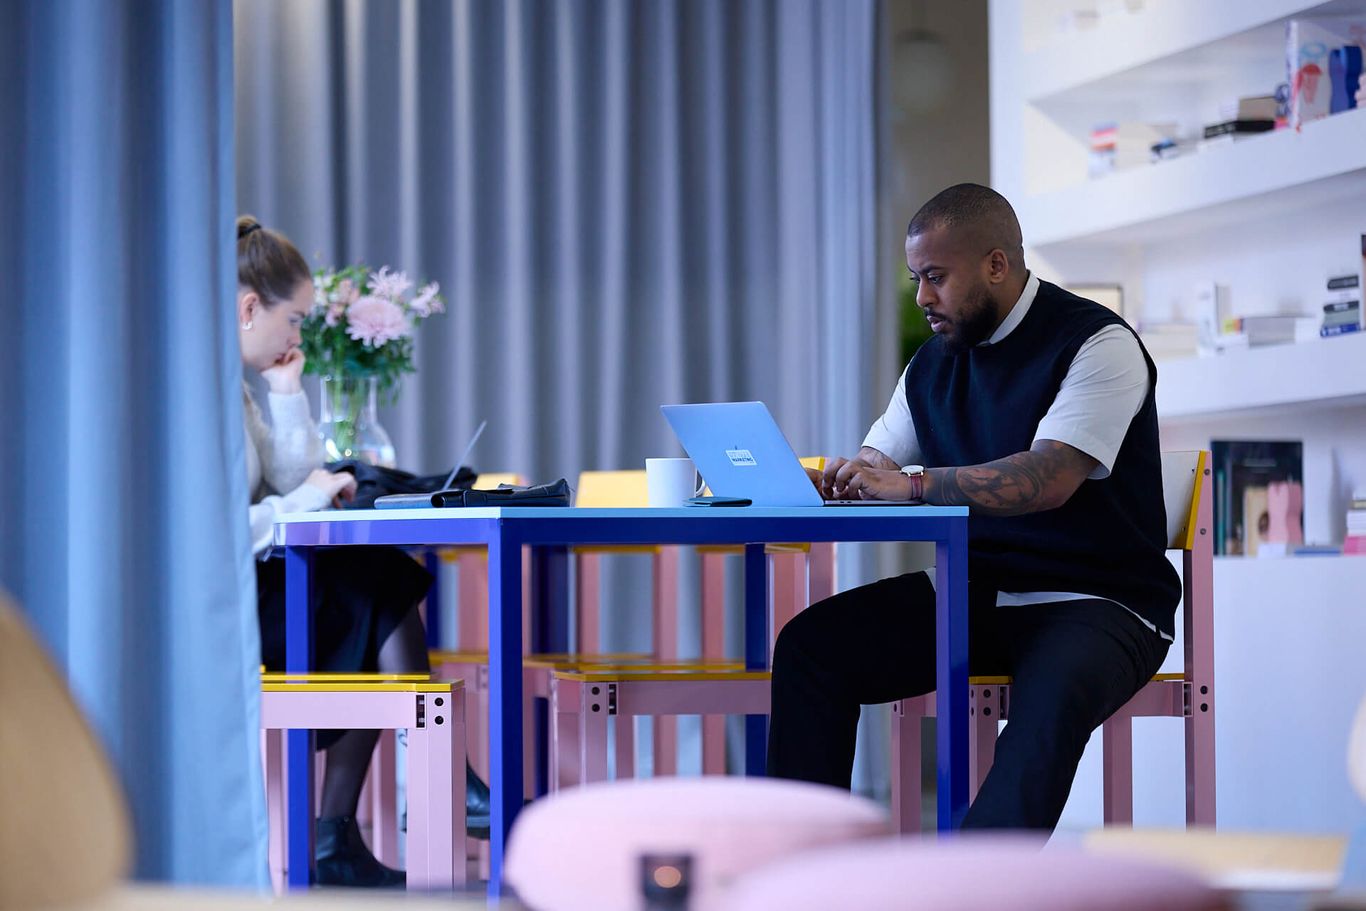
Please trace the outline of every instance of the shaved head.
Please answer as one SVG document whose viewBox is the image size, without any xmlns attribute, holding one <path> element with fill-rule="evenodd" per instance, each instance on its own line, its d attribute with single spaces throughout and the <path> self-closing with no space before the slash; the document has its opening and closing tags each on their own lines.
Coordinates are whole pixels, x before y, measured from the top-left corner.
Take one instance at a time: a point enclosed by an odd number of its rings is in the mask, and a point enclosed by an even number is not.
<svg viewBox="0 0 1366 911">
<path fill-rule="evenodd" d="M 1021 230 L 1014 210 L 1004 197 L 988 187 L 965 182 L 945 189 L 923 205 L 908 224 L 907 238 L 942 230 L 956 245 L 961 244 L 976 254 L 984 254 L 998 248 L 1004 253 L 1011 268 L 1023 272 L 1024 264 Z"/>
</svg>

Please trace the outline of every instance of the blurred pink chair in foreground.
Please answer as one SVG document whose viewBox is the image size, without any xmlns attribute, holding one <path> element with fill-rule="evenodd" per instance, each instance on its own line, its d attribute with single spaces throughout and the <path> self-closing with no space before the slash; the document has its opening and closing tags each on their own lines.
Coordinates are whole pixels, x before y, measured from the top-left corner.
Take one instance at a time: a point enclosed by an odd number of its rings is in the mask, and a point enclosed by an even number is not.
<svg viewBox="0 0 1366 911">
<path fill-rule="evenodd" d="M 640 858 L 646 854 L 689 855 L 692 859 L 689 908 L 695 911 L 724 907 L 724 887 L 734 876 L 803 850 L 887 834 L 890 826 L 882 806 L 840 790 L 807 783 L 761 779 L 704 777 L 636 780 L 596 784 L 551 795 L 529 806 L 520 816 L 509 841 L 505 877 L 526 904 L 540 911 L 635 911 L 642 906 Z M 858 907 L 841 902 L 826 906 Z"/>
<path fill-rule="evenodd" d="M 1194 875 L 1158 863 L 1091 854 L 1064 846 L 1044 847 L 1042 840 L 1023 836 L 960 836 L 945 842 L 898 839 L 839 846 L 799 855 L 739 877 L 726 894 L 725 907 L 731 911 L 826 911 L 835 907 L 862 911 L 999 911 L 1231 911 L 1234 905 Z"/>
</svg>

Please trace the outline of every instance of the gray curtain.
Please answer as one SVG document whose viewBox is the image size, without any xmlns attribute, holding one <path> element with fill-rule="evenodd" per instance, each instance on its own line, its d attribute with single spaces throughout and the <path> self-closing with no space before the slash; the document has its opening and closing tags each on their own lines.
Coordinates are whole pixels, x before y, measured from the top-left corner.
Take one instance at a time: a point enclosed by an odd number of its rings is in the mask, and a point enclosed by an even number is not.
<svg viewBox="0 0 1366 911">
<path fill-rule="evenodd" d="M 872 393 L 876 221 L 878 4 L 873 0 L 507 0 L 364 2 L 236 0 L 238 204 L 288 233 L 316 263 L 386 263 L 441 283 L 450 312 L 427 322 L 418 339 L 419 374 L 405 381 L 398 406 L 383 417 L 405 466 L 425 470 L 447 468 L 480 418 L 490 422 L 473 462 L 486 470 L 515 470 L 541 481 L 583 470 L 643 467 L 646 456 L 682 454 L 659 413 L 661 402 L 761 399 L 767 402 L 799 453 L 843 453 L 857 447 L 884 382 Z M 623 648 L 649 640 L 625 609 L 607 613 L 608 630 Z M 846 582 L 863 580 L 863 553 L 849 547 L 841 564 Z M 639 590 L 628 572 L 615 590 Z"/>
<path fill-rule="evenodd" d="M 235 293 L 231 5 L 225 0 L 108 3 L 97 0 L 11 0 L 0 40 L 0 268 L 8 287 L 1 299 L 10 346 L 0 362 L 0 585 L 13 592 L 55 656 L 121 774 L 135 819 L 138 876 L 213 884 L 264 885 L 264 819 L 256 703 L 259 652 L 246 507 L 239 355 L 231 305 Z"/>
</svg>

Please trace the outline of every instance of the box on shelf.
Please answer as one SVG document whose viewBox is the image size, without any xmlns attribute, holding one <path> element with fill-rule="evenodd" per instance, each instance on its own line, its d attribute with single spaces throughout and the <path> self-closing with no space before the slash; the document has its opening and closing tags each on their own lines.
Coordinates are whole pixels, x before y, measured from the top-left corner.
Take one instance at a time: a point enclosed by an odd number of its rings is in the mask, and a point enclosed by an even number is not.
<svg viewBox="0 0 1366 911">
<path fill-rule="evenodd" d="M 1175 123 L 1110 122 L 1096 125 L 1090 133 L 1090 151 L 1088 159 L 1088 173 L 1091 178 L 1099 177 L 1112 172 L 1147 164 L 1152 160 L 1154 145 L 1173 138 L 1176 132 Z"/>
<path fill-rule="evenodd" d="M 1231 321 L 1236 331 L 1246 336 L 1248 345 L 1252 347 L 1283 344 L 1305 341 L 1318 338 L 1320 334 L 1320 322 L 1313 317 L 1290 315 L 1243 316 Z"/>
<path fill-rule="evenodd" d="M 1184 359 L 1197 356 L 1199 346 L 1199 327 L 1192 323 L 1145 323 L 1140 326 L 1139 334 L 1144 347 L 1155 362 Z"/>
<path fill-rule="evenodd" d="M 1290 19 L 1286 25 L 1286 81 L 1290 87 L 1289 126 L 1297 128 L 1310 121 L 1327 116 L 1332 112 L 1333 91 L 1330 76 L 1330 56 L 1333 50 L 1349 44 L 1360 48 L 1366 40 L 1366 16 L 1350 18 L 1317 18 Z"/>
<path fill-rule="evenodd" d="M 1219 105 L 1218 116 L 1223 121 L 1246 120 L 1264 120 L 1275 121 L 1278 116 L 1279 100 L 1273 94 L 1241 97 L 1224 102 Z"/>
</svg>

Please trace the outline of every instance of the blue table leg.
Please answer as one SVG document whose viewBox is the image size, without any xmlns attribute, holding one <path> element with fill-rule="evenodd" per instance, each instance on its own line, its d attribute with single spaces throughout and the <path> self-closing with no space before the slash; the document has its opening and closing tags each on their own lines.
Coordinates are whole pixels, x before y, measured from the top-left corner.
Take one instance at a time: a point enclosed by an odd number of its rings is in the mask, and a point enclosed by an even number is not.
<svg viewBox="0 0 1366 911">
<path fill-rule="evenodd" d="M 438 550 L 427 550 L 424 555 L 424 565 L 433 578 L 426 597 L 426 641 L 429 649 L 440 649 L 442 645 L 442 610 L 443 606 L 441 577 L 442 561 Z"/>
<path fill-rule="evenodd" d="M 767 670 L 769 663 L 769 624 L 768 567 L 764 544 L 749 544 L 745 546 L 744 565 L 744 639 L 746 670 Z M 747 715 L 745 719 L 745 774 L 752 776 L 763 776 L 766 770 L 767 715 Z"/>
<path fill-rule="evenodd" d="M 937 785 L 938 789 L 937 826 L 940 831 L 952 831 L 960 827 L 968 806 L 968 611 L 967 530 L 964 523 L 955 523 L 947 538 L 936 543 L 936 580 L 937 598 L 936 615 Z"/>
<path fill-rule="evenodd" d="M 491 803 L 491 847 L 490 895 L 498 895 L 501 889 L 505 845 L 509 831 L 523 801 L 522 682 L 522 559 L 520 542 L 504 532 L 501 526 L 499 532 L 488 544 L 489 601 L 489 734 Z"/>
<path fill-rule="evenodd" d="M 531 604 L 531 619 L 530 641 L 532 653 L 563 653 L 569 650 L 570 628 L 569 547 L 561 545 L 547 546 L 532 547 Z M 547 700 L 535 698 L 533 710 L 535 773 L 535 797 L 548 794 L 549 705 Z"/>
<path fill-rule="evenodd" d="M 309 729 L 287 731 L 287 842 L 288 888 L 306 888 L 310 887 L 314 852 L 313 785 L 313 734 Z M 313 570 L 314 552 L 312 548 L 286 547 L 286 671 L 293 673 L 309 672 L 313 667 L 312 620 L 314 574 Z"/>
</svg>

